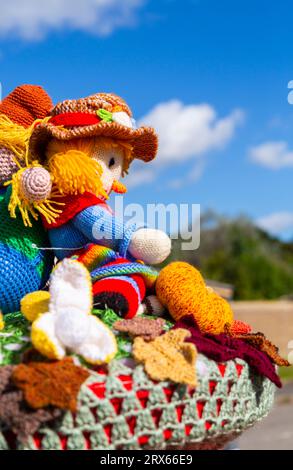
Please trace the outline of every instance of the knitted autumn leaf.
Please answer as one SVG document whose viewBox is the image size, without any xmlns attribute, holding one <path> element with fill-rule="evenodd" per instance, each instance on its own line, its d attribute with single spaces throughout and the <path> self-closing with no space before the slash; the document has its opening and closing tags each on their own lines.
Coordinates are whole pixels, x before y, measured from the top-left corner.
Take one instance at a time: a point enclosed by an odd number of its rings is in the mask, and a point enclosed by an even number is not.
<svg viewBox="0 0 293 470">
<path fill-rule="evenodd" d="M 52 422 L 62 414 L 61 410 L 56 408 L 48 409 L 42 409 L 34 410 L 24 405 L 23 395 L 21 391 L 15 391 L 4 394 L 1 398 L 0 409 L 0 422 L 3 422 L 7 428 L 11 429 L 17 436 L 18 440 L 23 443 L 27 441 L 28 436 L 32 435 L 40 428 L 42 424 L 48 424 Z"/>
<path fill-rule="evenodd" d="M 230 335 L 235 338 L 243 340 L 260 351 L 261 351 L 267 354 L 274 364 L 281 366 L 290 366 L 290 363 L 285 359 L 280 356 L 278 347 L 274 345 L 271 341 L 267 339 L 263 333 L 257 332 L 259 333 L 235 334 Z"/>
<path fill-rule="evenodd" d="M 189 343 L 185 343 L 185 339 L 190 336 L 190 332 L 183 329 L 178 329 L 170 331 L 150 342 L 146 342 L 143 338 L 139 337 L 135 338 L 133 348 L 133 355 L 136 360 L 144 364 L 145 371 L 153 380 L 162 381 L 167 380 L 192 386 L 197 386 L 195 365 L 197 353 L 195 346 Z"/>
<path fill-rule="evenodd" d="M 141 336 L 145 341 L 149 341 L 153 340 L 163 332 L 165 322 L 162 318 L 152 319 L 140 317 L 136 318 L 117 321 L 113 325 L 116 330 L 122 332 L 127 333 L 131 336 Z"/>
<path fill-rule="evenodd" d="M 62 409 L 68 409 L 75 413 L 77 406 L 77 398 L 81 385 L 89 377 L 89 372 L 85 369 L 75 365 L 71 358 L 66 358 L 60 361 L 48 363 L 40 362 L 31 362 L 29 365 L 21 364 L 16 367 L 13 372 L 12 377 L 14 384 L 24 392 L 24 397 L 28 405 L 34 409 L 43 408 L 52 405 Z"/>
<path fill-rule="evenodd" d="M 1 366 L 0 369 L 0 400 L 3 393 L 9 384 L 12 373 L 14 369 L 14 366 L 12 365 L 9 365 L 5 366 Z"/>
<path fill-rule="evenodd" d="M 6 366 L 0 367 L 0 424 L 3 423 L 5 427 L 11 429 L 16 434 L 19 441 L 24 442 L 27 440 L 28 436 L 34 434 L 39 428 L 43 424 L 51 422 L 62 414 L 61 410 L 55 408 L 34 410 L 28 407 L 24 401 L 23 392 L 15 388 L 11 380 L 13 371 L 16 367 L 10 365 Z"/>
</svg>

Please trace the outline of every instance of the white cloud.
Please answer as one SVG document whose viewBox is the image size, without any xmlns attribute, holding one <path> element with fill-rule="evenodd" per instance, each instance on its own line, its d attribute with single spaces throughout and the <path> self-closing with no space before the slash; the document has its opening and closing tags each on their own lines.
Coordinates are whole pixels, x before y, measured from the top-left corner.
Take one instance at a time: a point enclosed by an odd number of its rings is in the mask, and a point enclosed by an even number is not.
<svg viewBox="0 0 293 470">
<path fill-rule="evenodd" d="M 169 181 L 168 186 L 176 190 L 185 184 L 198 181 L 203 173 L 205 165 L 204 155 L 212 150 L 218 150 L 226 147 L 233 137 L 237 127 L 244 120 L 244 111 L 236 109 L 228 115 L 219 119 L 215 110 L 210 104 L 199 104 L 185 105 L 179 100 L 174 99 L 157 105 L 138 121 L 138 125 L 149 125 L 155 128 L 159 136 L 159 150 L 158 155 L 150 168 L 137 170 L 135 166 L 131 168 L 130 173 L 126 182 L 132 186 L 152 182 L 162 171 L 164 167 L 179 164 L 189 160 L 193 163 L 187 175 L 182 178 L 176 178 Z"/>
<path fill-rule="evenodd" d="M 274 170 L 287 167 L 293 167 L 293 151 L 289 150 L 288 145 L 285 141 L 269 141 L 261 144 L 250 149 L 249 154 L 252 161 L 260 165 Z"/>
<path fill-rule="evenodd" d="M 235 110 L 227 116 L 223 118 L 218 118 L 215 110 L 210 104 L 200 104 L 184 105 L 180 100 L 172 100 L 157 105 L 146 115 L 140 119 L 139 124 L 145 124 L 153 126 L 159 134 L 159 154 L 157 164 L 170 164 L 201 156 L 211 150 L 224 148 L 232 138 L 235 132 L 236 127 L 242 122 L 244 115 L 243 111 L 239 110 Z"/>
<path fill-rule="evenodd" d="M 19 37 L 26 40 L 33 40 L 40 39 L 53 30 L 59 30 L 70 29 L 88 31 L 101 36 L 110 34 L 114 30 L 120 27 L 128 26 L 134 24 L 136 20 L 136 13 L 139 7 L 142 6 L 145 0 L 37 0 L 0 0 L 0 36 L 5 37 Z"/>
<path fill-rule="evenodd" d="M 256 223 L 259 227 L 275 235 L 278 235 L 288 230 L 293 230 L 293 212 L 287 212 L 276 212 L 258 219 Z"/>
<path fill-rule="evenodd" d="M 149 168 L 140 168 L 142 167 L 137 168 L 134 163 L 130 170 L 129 174 L 126 176 L 124 181 L 123 181 L 127 187 L 128 188 L 132 188 L 149 183 L 153 182 L 154 181 L 156 177 L 156 172 Z"/>
<path fill-rule="evenodd" d="M 194 183 L 198 181 L 201 177 L 203 174 L 205 167 L 205 163 L 204 159 L 199 159 L 189 173 L 182 178 L 177 178 L 169 182 L 168 186 L 173 189 L 179 189 L 183 187 L 185 185 L 189 183 Z"/>
</svg>

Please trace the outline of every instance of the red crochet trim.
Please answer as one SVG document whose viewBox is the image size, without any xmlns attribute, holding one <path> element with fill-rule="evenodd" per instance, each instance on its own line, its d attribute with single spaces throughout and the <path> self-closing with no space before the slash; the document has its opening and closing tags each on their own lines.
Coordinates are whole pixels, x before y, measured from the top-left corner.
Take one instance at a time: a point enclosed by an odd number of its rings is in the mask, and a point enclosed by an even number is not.
<svg viewBox="0 0 293 470">
<path fill-rule="evenodd" d="M 102 120 L 97 115 L 88 113 L 77 112 L 75 113 L 63 113 L 55 116 L 50 119 L 48 123 L 58 126 L 72 127 L 77 126 L 85 126 L 97 124 Z"/>
</svg>

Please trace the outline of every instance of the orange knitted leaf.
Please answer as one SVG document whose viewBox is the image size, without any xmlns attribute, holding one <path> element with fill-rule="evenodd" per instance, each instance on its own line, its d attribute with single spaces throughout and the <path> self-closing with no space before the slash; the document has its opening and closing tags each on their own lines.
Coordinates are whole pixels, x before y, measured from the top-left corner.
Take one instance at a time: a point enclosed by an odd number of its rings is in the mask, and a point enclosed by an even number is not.
<svg viewBox="0 0 293 470">
<path fill-rule="evenodd" d="M 68 409 L 75 413 L 77 406 L 77 396 L 82 384 L 89 376 L 89 372 L 85 369 L 75 365 L 71 358 L 66 358 L 60 361 L 48 363 L 42 362 L 32 362 L 28 364 L 21 364 L 16 367 L 13 372 L 12 377 L 14 383 L 19 389 L 23 390 L 25 400 L 29 406 L 35 409 L 42 408 L 52 405 L 62 409 Z"/>
<path fill-rule="evenodd" d="M 279 366 L 290 366 L 290 363 L 285 359 L 280 356 L 278 347 L 271 342 L 271 341 L 267 339 L 263 333 L 257 332 L 259 333 L 237 334 L 231 334 L 231 329 L 228 334 L 233 337 L 239 339 L 243 340 L 248 343 L 252 346 L 261 351 L 265 353 L 269 356 L 273 363 Z"/>
</svg>

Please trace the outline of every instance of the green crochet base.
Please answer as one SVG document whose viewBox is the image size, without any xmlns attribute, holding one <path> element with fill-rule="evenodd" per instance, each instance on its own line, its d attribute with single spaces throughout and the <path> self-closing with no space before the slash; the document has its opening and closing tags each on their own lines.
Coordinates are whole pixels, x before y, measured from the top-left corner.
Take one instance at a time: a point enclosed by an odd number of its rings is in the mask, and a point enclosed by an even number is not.
<svg viewBox="0 0 293 470">
<path fill-rule="evenodd" d="M 0 450 L 8 449 L 12 447 L 18 449 L 44 450 L 129 449 L 155 449 L 191 447 L 197 449 L 210 449 L 219 448 L 267 415 L 273 405 L 275 386 L 269 380 L 254 373 L 245 361 L 238 359 L 220 365 L 200 354 L 196 364 L 198 384 L 196 390 L 192 391 L 188 387 L 168 382 L 154 382 L 146 375 L 142 366 L 135 365 L 131 358 L 131 342 L 125 337 L 119 336 L 119 359 L 112 360 L 107 372 L 101 368 L 96 371 L 91 371 L 91 375 L 81 388 L 78 399 L 78 412 L 74 415 L 67 411 L 61 420 L 51 427 L 42 427 L 36 435 L 29 436 L 26 445 L 15 442 L 11 445 L 11 435 L 4 425 L 0 426 Z M 6 323 L 5 330 L 0 333 L 0 365 L 19 362 L 23 351 L 31 346 L 28 340 L 29 324 L 19 315 L 5 316 Z M 103 319 L 110 327 L 116 319 L 114 312 L 103 312 Z M 9 435 L 9 443 L 5 438 Z"/>
</svg>

